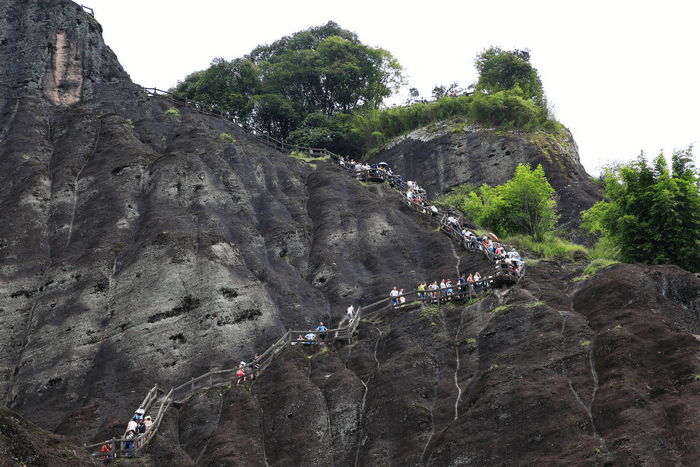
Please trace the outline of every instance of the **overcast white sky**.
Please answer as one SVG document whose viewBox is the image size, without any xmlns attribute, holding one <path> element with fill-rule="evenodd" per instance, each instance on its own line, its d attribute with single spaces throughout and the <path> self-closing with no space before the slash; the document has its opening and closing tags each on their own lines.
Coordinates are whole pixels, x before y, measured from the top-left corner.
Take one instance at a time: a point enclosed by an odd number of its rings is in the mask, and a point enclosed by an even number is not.
<svg viewBox="0 0 700 467">
<path fill-rule="evenodd" d="M 669 157 L 675 147 L 680 149 L 696 142 L 696 164 L 700 159 L 700 17 L 700 0 L 605 0 L 568 1 L 556 0 L 505 0 L 490 2 L 436 0 L 419 2 L 376 0 L 284 0 L 251 1 L 237 0 L 79 0 L 92 9 L 104 29 L 104 37 L 134 82 L 146 87 L 170 88 L 189 74 L 208 67 L 215 56 L 230 60 L 248 54 L 255 46 L 270 43 L 286 35 L 331 21 L 356 33 L 363 43 L 390 51 L 406 70 L 410 86 L 416 87 L 423 97 L 429 98 L 433 87 L 458 81 L 463 88 L 477 80 L 473 60 L 483 49 L 497 45 L 505 49 L 531 49 L 531 63 L 538 69 L 549 101 L 554 105 L 558 119 L 571 130 L 579 146 L 582 165 L 593 175 L 601 165 L 614 160 L 630 160 L 642 150 L 650 157 L 662 150 Z"/>
</svg>

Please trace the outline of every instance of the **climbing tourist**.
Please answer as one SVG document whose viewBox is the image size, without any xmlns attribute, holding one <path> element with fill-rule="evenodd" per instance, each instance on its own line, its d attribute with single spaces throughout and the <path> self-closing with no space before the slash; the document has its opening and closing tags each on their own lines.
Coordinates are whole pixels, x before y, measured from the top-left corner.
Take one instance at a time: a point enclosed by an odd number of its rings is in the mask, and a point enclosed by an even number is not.
<svg viewBox="0 0 700 467">
<path fill-rule="evenodd" d="M 237 374 L 237 383 L 235 384 L 239 384 L 242 381 L 246 381 L 245 366 L 245 362 L 241 361 L 239 365 L 239 367 L 236 374 Z"/>
<path fill-rule="evenodd" d="M 347 309 L 347 316 L 350 324 L 351 323 L 352 323 L 354 316 L 354 309 L 352 305 L 353 304 L 350 304 Z"/>
<path fill-rule="evenodd" d="M 110 443 L 108 444 L 103 444 L 101 450 L 102 453 L 104 453 L 103 460 L 111 459 L 112 457 L 109 453 L 110 451 L 113 447 L 113 442 L 111 438 L 110 440 L 106 440 L 105 443 Z"/>
<path fill-rule="evenodd" d="M 421 299 L 425 299 L 425 294 L 424 292 L 426 287 L 426 283 L 424 282 L 423 282 L 418 285 L 419 296 Z"/>
<path fill-rule="evenodd" d="M 259 353 L 255 353 L 253 360 L 251 362 L 251 366 L 253 370 L 253 374 L 250 379 L 255 379 L 260 373 L 259 361 L 260 355 Z"/>
<path fill-rule="evenodd" d="M 135 436 L 135 431 L 133 430 L 129 430 L 126 436 L 127 441 L 125 441 L 124 445 L 124 449 L 127 450 L 132 450 L 133 448 L 133 439 Z M 129 452 L 127 456 L 132 458 L 132 452 Z"/>
<path fill-rule="evenodd" d="M 401 288 L 399 292 L 399 302 L 400 304 L 404 304 L 405 303 L 405 299 L 403 291 L 405 289 Z"/>
<path fill-rule="evenodd" d="M 138 423 L 136 415 L 135 415 L 130 422 L 129 422 L 127 427 L 127 431 L 132 431 L 136 432 L 136 431 L 138 427 Z"/>
<path fill-rule="evenodd" d="M 150 416 L 146 416 L 144 424 L 145 424 L 147 430 L 149 429 L 153 422 L 152 421 L 152 417 Z"/>
<path fill-rule="evenodd" d="M 474 274 L 474 281 L 475 287 L 482 287 L 481 279 L 482 279 L 478 271 Z"/>
<path fill-rule="evenodd" d="M 137 432 L 137 436 L 146 433 L 146 428 L 145 423 L 143 420 L 139 420 L 139 424 Z M 140 448 L 142 444 L 145 440 L 145 435 L 139 442 L 138 440 L 137 448 Z"/>
<path fill-rule="evenodd" d="M 316 337 L 315 333 L 310 329 L 309 328 L 308 332 L 305 337 L 306 337 L 306 344 L 309 345 L 313 345 L 314 341 Z"/>
<path fill-rule="evenodd" d="M 393 287 L 392 291 L 390 293 L 390 297 L 392 297 L 392 304 L 393 306 L 397 306 L 399 302 L 398 297 L 399 294 L 396 287 Z"/>
<path fill-rule="evenodd" d="M 316 330 L 320 332 L 319 337 L 321 341 L 321 345 L 322 345 L 326 344 L 324 342 L 327 336 L 326 332 L 324 332 L 328 330 L 327 329 L 323 324 L 321 321 L 319 325 Z"/>
<path fill-rule="evenodd" d="M 439 288 L 437 281 L 433 281 L 433 282 L 430 287 L 431 290 L 433 290 L 432 297 L 434 299 L 433 303 L 437 303 L 436 302 L 438 298 L 438 294 L 437 291 Z"/>
</svg>

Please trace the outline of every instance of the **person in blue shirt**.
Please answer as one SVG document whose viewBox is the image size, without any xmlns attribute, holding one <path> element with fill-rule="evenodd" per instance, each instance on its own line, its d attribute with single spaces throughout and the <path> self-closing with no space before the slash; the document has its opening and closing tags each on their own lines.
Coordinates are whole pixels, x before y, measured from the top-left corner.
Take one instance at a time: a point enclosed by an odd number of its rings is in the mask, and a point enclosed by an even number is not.
<svg viewBox="0 0 700 467">
<path fill-rule="evenodd" d="M 320 324 L 317 328 L 317 332 L 318 330 L 320 332 L 319 336 L 321 341 L 325 341 L 327 335 L 325 331 L 327 331 L 327 329 L 323 324 L 323 322 L 320 322 Z M 324 342 L 321 342 L 321 345 L 324 345 Z"/>
<path fill-rule="evenodd" d="M 308 345 L 312 345 L 314 342 L 316 335 L 309 329 L 308 333 L 305 337 L 307 341 L 306 344 Z"/>
</svg>

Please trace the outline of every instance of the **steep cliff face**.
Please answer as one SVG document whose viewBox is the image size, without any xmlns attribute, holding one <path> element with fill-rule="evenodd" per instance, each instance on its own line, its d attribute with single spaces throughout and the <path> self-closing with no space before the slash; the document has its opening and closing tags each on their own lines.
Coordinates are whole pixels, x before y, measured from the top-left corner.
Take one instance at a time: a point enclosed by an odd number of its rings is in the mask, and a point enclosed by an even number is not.
<svg viewBox="0 0 700 467">
<path fill-rule="evenodd" d="M 0 189 L 0 401 L 43 428 L 82 444 L 121 435 L 128 417 L 153 384 L 170 387 L 207 371 L 213 365 L 229 367 L 275 341 L 286 329 L 338 323 L 347 304 L 364 305 L 386 296 L 393 286 L 411 288 L 421 281 L 489 269 L 483 255 L 466 253 L 401 203 L 396 192 L 384 185 L 362 186 L 333 164 L 300 162 L 250 140 L 236 125 L 181 109 L 179 117 L 164 114 L 171 104 L 148 96 L 131 82 L 101 38 L 98 24 L 71 1 L 0 0 Z M 170 411 L 144 462 L 154 466 L 219 465 L 589 465 L 596 464 L 697 465 L 697 425 L 692 418 L 698 390 L 699 279 L 676 268 L 617 265 L 583 282 L 572 282 L 583 267 L 543 263 L 530 267 L 519 287 L 490 294 L 471 304 L 376 310 L 366 316 L 354 345 L 288 349 L 258 381 L 213 389 Z M 596 198 L 571 145 L 554 156 L 520 137 L 473 130 L 420 138 L 416 133 L 381 155 L 408 179 L 417 180 L 433 196 L 458 183 L 503 183 L 518 163 L 542 161 L 555 186 L 563 199 L 571 181 L 569 216 Z M 220 139 L 223 132 L 233 135 L 234 143 Z"/>
<path fill-rule="evenodd" d="M 160 452 L 171 452 L 181 446 L 196 465 L 419 465 L 434 466 L 459 465 L 577 466 L 606 465 L 698 465 L 700 453 L 693 441 L 700 433 L 693 411 L 700 393 L 698 373 L 700 310 L 700 283 L 693 275 L 675 267 L 615 265 L 584 281 L 573 282 L 583 268 L 542 262 L 529 268 L 520 288 L 487 296 L 468 306 L 457 304 L 428 308 L 413 305 L 396 310 L 384 309 L 368 314 L 355 344 L 332 350 L 290 348 L 261 379 L 250 385 L 215 389 L 198 395 L 180 410 L 169 413 L 168 430 L 158 441 Z"/>
<path fill-rule="evenodd" d="M 467 123 L 444 122 L 433 126 L 417 130 L 388 144 L 386 149 L 372 160 L 387 162 L 407 180 L 414 180 L 427 190 L 430 197 L 438 196 L 461 184 L 470 184 L 476 187 L 485 183 L 491 186 L 501 185 L 512 178 L 518 164 L 529 164 L 533 168 L 542 165 L 549 182 L 555 190 L 561 216 L 559 226 L 570 229 L 579 225 L 581 211 L 589 208 L 602 198 L 602 193 L 580 164 L 577 145 L 569 133 L 565 130 L 563 136 L 556 138 L 541 133 L 531 134 L 520 134 L 500 132 Z"/>
<path fill-rule="evenodd" d="M 459 260 L 447 238 L 410 220 L 397 202 L 387 209 L 385 199 L 398 196 L 384 186 L 366 190 L 334 166 L 311 167 L 249 140 L 237 126 L 182 110 L 181 117 L 165 116 L 169 103 L 149 98 L 127 78 L 102 40 L 93 20 L 72 2 L 33 2 L 25 9 L 24 2 L 3 0 L 3 33 L 1 53 L 10 66 L 3 68 L 4 103 L 0 114 L 1 261 L 1 400 L 44 427 L 85 440 L 116 417 L 124 417 L 151 384 L 170 385 L 196 375 L 214 365 L 225 366 L 251 355 L 279 337 L 287 327 L 312 326 L 322 319 L 334 326 L 349 301 L 357 305 L 386 292 L 399 281 L 414 283 L 430 274 L 452 272 Z M 234 136 L 235 144 L 220 139 L 223 131 Z"/>
</svg>

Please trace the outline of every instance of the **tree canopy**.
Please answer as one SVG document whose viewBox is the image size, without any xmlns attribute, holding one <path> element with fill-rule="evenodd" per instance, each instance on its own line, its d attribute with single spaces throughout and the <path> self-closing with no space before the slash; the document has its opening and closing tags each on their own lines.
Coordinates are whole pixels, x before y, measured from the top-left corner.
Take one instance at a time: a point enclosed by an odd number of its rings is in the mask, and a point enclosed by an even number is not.
<svg viewBox="0 0 700 467">
<path fill-rule="evenodd" d="M 583 227 L 593 232 L 598 232 L 612 241 L 619 250 L 620 258 L 626 262 L 638 262 L 650 264 L 674 264 L 694 272 L 700 272 L 700 184 L 697 171 L 692 162 L 692 145 L 684 150 L 674 152 L 670 169 L 662 152 L 650 164 L 642 153 L 636 160 L 626 164 L 617 164 L 606 169 L 603 178 L 608 201 L 601 201 L 583 214 Z"/>
<path fill-rule="evenodd" d="M 333 21 L 322 26 L 314 27 L 286 36 L 268 45 L 260 45 L 243 57 L 229 61 L 216 57 L 208 69 L 192 73 L 170 90 L 184 97 L 221 108 L 239 120 L 254 125 L 271 136 L 299 146 L 324 147 L 337 153 L 359 155 L 376 149 L 395 136 L 436 121 L 453 117 L 468 117 L 471 122 L 506 129 L 525 131 L 541 129 L 548 133 L 559 134 L 562 126 L 550 116 L 537 70 L 529 63 L 530 53 L 526 50 L 505 51 L 497 47 L 486 49 L 476 57 L 475 63 L 480 75 L 473 94 L 464 94 L 458 83 L 435 86 L 432 92 L 433 102 L 407 102 L 405 106 L 382 108 L 382 102 L 404 84 L 403 69 L 387 50 L 362 44 L 355 33 L 342 28 Z M 410 88 L 410 93 L 414 101 L 419 97 L 418 89 Z"/>
<path fill-rule="evenodd" d="M 306 121 L 306 127 L 318 119 L 306 120 L 311 114 L 320 114 L 332 118 L 339 114 L 346 114 L 362 108 L 377 108 L 403 81 L 401 66 L 388 51 L 362 44 L 354 33 L 343 29 L 333 21 L 323 26 L 315 27 L 286 36 L 270 45 L 259 46 L 244 57 L 229 61 L 219 58 L 215 59 L 209 69 L 191 74 L 174 88 L 174 92 L 198 101 L 220 105 L 240 119 L 254 124 L 275 137 L 285 139 Z"/>
<path fill-rule="evenodd" d="M 530 50 L 519 50 L 505 51 L 498 47 L 491 47 L 478 55 L 474 62 L 479 74 L 479 79 L 475 85 L 476 91 L 486 94 L 493 94 L 497 92 L 510 90 L 519 87 L 524 97 L 541 105 L 543 98 L 543 90 L 538 71 L 530 63 Z"/>
<path fill-rule="evenodd" d="M 475 190 L 469 186 L 459 187 L 438 200 L 455 206 L 479 224 L 490 228 L 500 235 L 523 233 L 531 236 L 537 241 L 542 241 L 546 233 L 554 229 L 558 219 L 554 188 L 550 185 L 540 164 L 532 171 L 529 165 L 519 164 L 514 173 L 514 177 L 503 185 L 492 187 L 485 184 Z"/>
<path fill-rule="evenodd" d="M 474 98 L 469 110 L 469 116 L 473 121 L 484 122 L 496 126 L 523 129 L 527 131 L 534 128 L 543 127 L 549 131 L 558 132 L 561 126 L 553 119 L 545 97 L 538 71 L 530 64 L 530 50 L 519 50 L 505 51 L 498 47 L 491 47 L 478 55 L 474 62 L 479 74 L 479 80 L 471 86 L 475 89 Z"/>
</svg>

